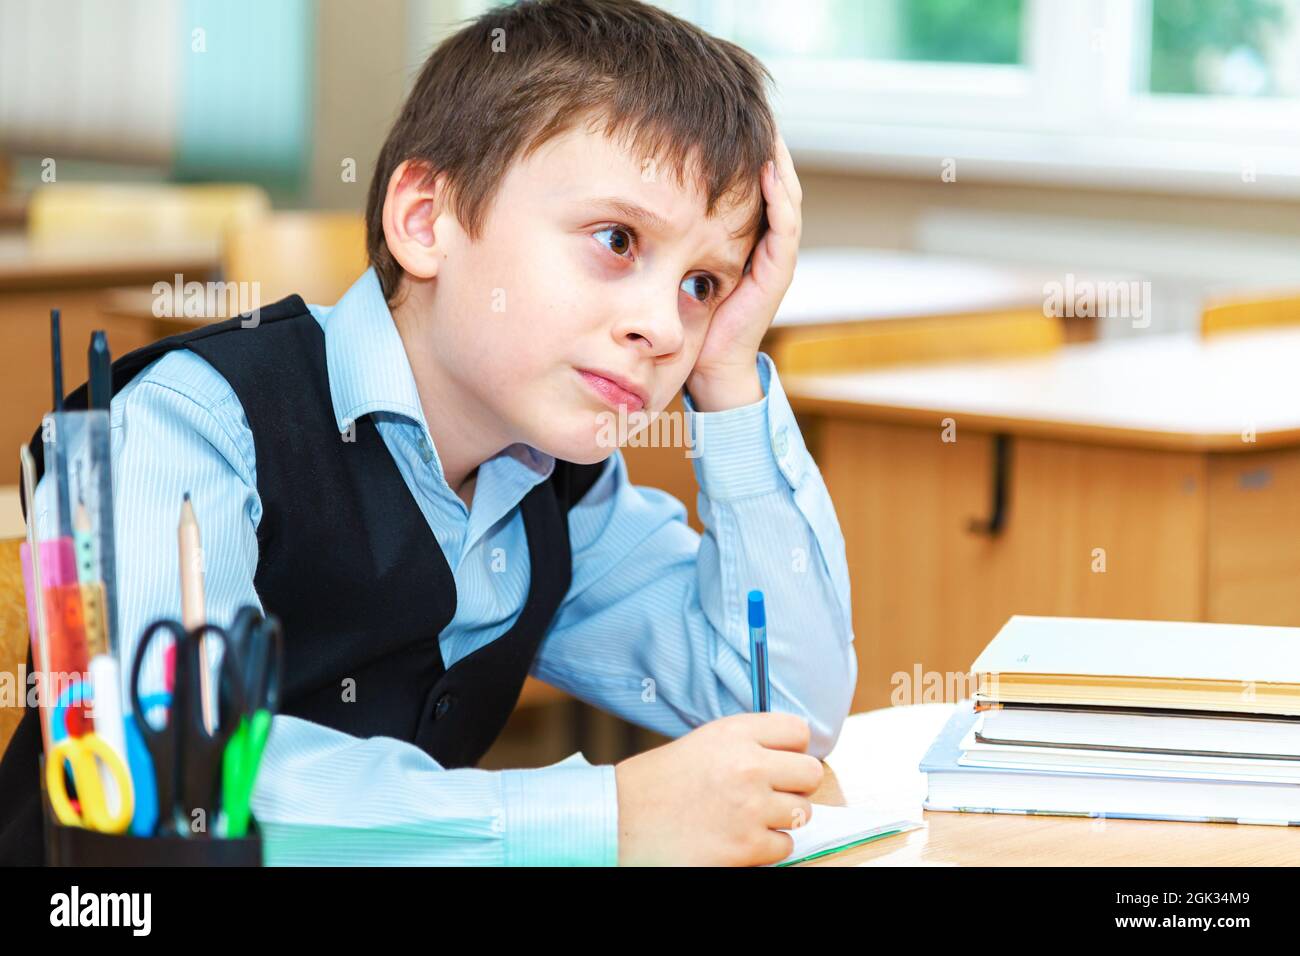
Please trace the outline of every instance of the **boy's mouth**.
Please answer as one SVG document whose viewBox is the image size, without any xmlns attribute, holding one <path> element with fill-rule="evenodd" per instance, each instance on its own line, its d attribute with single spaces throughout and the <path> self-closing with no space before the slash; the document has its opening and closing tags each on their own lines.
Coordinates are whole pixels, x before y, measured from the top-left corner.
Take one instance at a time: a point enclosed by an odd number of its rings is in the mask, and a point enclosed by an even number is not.
<svg viewBox="0 0 1300 956">
<path fill-rule="evenodd" d="M 643 388 L 614 374 L 583 369 L 576 369 L 579 375 L 593 391 L 614 408 L 626 405 L 629 411 L 640 411 L 645 405 Z"/>
</svg>

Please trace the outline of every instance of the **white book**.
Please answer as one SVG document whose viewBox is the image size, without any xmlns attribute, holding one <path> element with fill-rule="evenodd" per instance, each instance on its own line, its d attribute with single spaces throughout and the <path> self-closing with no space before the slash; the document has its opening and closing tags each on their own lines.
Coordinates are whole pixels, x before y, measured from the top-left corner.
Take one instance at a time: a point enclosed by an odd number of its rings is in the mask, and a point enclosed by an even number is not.
<svg viewBox="0 0 1300 956">
<path fill-rule="evenodd" d="M 1107 676 L 1249 682 L 1300 685 L 1300 628 L 1231 624 L 1021 616 L 1013 616 L 972 664 L 975 673 Z"/>
<path fill-rule="evenodd" d="M 773 866 L 783 866 L 868 842 L 873 840 L 922 827 L 923 823 L 868 810 L 860 807 L 812 804 L 812 813 L 805 824 L 797 828 L 781 830 L 793 837 L 794 845 L 790 854 Z"/>
<path fill-rule="evenodd" d="M 1070 773 L 1106 773 L 1161 777 L 1180 777 L 1215 780 L 1223 779 L 1300 784 L 1300 761 L 1274 758 L 1233 758 L 1202 756 L 1175 756 L 1145 753 L 1035 746 L 981 744 L 972 728 L 962 742 L 958 765 L 1012 769 L 1032 769 Z"/>
<path fill-rule="evenodd" d="M 1092 708 L 1070 708 L 1021 706 L 999 708 L 980 713 L 974 730 L 978 741 L 989 744 L 1091 748 L 1161 754 L 1236 757 L 1300 758 L 1300 720 L 1239 714 L 1210 715 L 1187 711 L 1121 711 Z"/>
<path fill-rule="evenodd" d="M 1043 769 L 1007 769 L 961 765 L 961 743 L 977 718 L 970 701 L 960 704 L 923 759 L 918 769 L 927 774 L 925 810 L 1026 814 L 1052 814 L 1103 817 L 1225 822 L 1247 824 L 1300 825 L 1300 784 L 1195 778 L 1186 776 L 1156 777 L 1100 771 L 1077 772 Z"/>
</svg>

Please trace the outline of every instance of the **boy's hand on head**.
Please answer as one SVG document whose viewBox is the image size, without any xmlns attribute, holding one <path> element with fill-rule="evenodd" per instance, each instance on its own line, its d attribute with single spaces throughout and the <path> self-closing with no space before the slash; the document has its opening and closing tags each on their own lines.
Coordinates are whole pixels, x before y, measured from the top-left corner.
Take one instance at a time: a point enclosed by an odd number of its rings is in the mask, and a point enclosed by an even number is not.
<svg viewBox="0 0 1300 956">
<path fill-rule="evenodd" d="M 718 411 L 758 402 L 763 396 L 757 370 L 758 349 L 792 280 L 802 228 L 801 213 L 802 190 L 791 157 L 783 139 L 778 132 L 774 161 L 765 166 L 760 182 L 767 207 L 768 228 L 752 252 L 750 266 L 735 289 L 721 303 L 712 318 L 702 348 L 686 385 L 697 411 Z"/>
</svg>

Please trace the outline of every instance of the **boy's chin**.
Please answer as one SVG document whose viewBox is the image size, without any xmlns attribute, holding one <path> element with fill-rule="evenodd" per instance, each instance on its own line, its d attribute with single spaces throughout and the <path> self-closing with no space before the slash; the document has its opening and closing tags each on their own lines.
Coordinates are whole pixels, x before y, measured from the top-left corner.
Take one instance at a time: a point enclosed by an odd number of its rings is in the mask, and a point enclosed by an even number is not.
<svg viewBox="0 0 1300 956">
<path fill-rule="evenodd" d="M 556 456 L 572 463 L 585 465 L 598 464 L 607 460 L 617 449 L 616 447 L 604 447 L 592 445 L 587 447 L 584 453 L 575 453 Z"/>
<path fill-rule="evenodd" d="M 558 459 L 578 464 L 597 464 L 605 461 L 617 450 L 647 428 L 648 416 L 645 412 L 622 413 L 606 410 L 594 411 L 584 408 L 565 418 L 543 422 L 534 422 L 534 441 L 529 442 L 532 446 Z"/>
<path fill-rule="evenodd" d="M 542 435 L 538 435 L 534 447 L 558 459 L 578 464 L 596 464 L 607 460 L 619 446 L 615 435 L 607 435 L 589 421 L 564 429 L 553 429 Z"/>
</svg>

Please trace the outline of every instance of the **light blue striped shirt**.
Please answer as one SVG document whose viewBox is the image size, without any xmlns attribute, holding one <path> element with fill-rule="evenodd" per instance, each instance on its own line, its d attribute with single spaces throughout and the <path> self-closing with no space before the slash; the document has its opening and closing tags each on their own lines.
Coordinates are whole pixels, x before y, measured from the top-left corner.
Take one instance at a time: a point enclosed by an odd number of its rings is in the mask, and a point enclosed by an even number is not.
<svg viewBox="0 0 1300 956">
<path fill-rule="evenodd" d="M 759 354 L 763 400 L 731 410 L 700 414 L 685 395 L 704 537 L 687 525 L 684 505 L 663 491 L 631 485 L 621 451 L 612 453 L 592 490 L 568 514 L 574 564 L 571 585 L 531 668 L 532 675 L 631 722 L 674 737 L 715 718 L 751 709 L 745 594 L 753 587 L 765 592 L 773 709 L 801 714 L 811 723 L 811 753 L 822 757 L 832 748 L 850 705 L 856 676 L 844 542 L 823 479 L 806 448 L 770 357 Z M 613 767 L 584 765 L 516 770 L 445 769 L 415 745 L 387 737 L 361 739 L 295 717 L 275 716 L 253 800 L 269 864 L 615 864 L 618 858 L 617 797 Z M 253 586 L 261 512 L 252 435 L 235 392 L 212 365 L 180 349 L 157 360 L 121 390 L 111 403 L 122 661 L 131 661 L 136 637 L 153 618 L 180 616 L 176 525 L 183 493 L 190 491 L 203 536 L 208 619 L 227 624 L 241 604 L 261 605 Z M 407 357 L 373 271 L 369 269 L 333 307 L 309 307 L 323 328 L 334 411 L 340 430 L 369 413 L 455 573 L 457 613 L 438 638 L 447 668 L 507 631 L 522 609 L 530 578 L 520 500 L 551 473 L 555 459 L 520 443 L 481 463 L 471 509 L 445 483 Z M 161 662 L 155 658 L 145 667 L 146 686 L 158 686 Z M 41 510 L 48 506 L 48 482 L 41 481 Z M 321 501 L 320 508 L 346 508 L 347 502 Z"/>
</svg>

